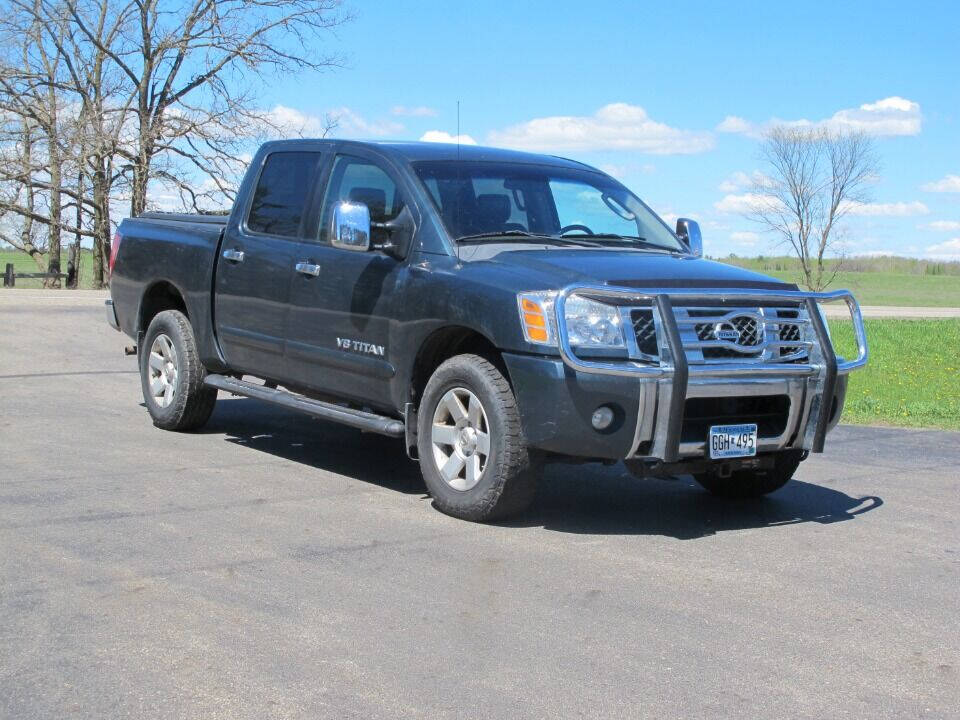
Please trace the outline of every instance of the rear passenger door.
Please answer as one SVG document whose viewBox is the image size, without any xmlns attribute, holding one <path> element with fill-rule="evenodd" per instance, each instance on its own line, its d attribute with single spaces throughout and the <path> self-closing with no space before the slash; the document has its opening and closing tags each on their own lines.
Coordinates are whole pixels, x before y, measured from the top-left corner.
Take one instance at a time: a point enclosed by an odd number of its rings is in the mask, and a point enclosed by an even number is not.
<svg viewBox="0 0 960 720">
<path fill-rule="evenodd" d="M 366 204 L 373 223 L 388 222 L 396 218 L 407 202 L 401 185 L 391 169 L 378 160 L 359 155 L 339 154 L 334 161 L 323 197 L 316 238 L 300 243 L 294 260 L 309 272 L 295 272 L 292 280 L 287 338 L 287 365 L 289 373 L 303 387 L 383 407 L 388 406 L 390 382 L 395 373 L 395 360 L 392 356 L 391 334 L 400 310 L 400 294 L 406 275 L 407 264 L 379 251 L 357 252 L 333 247 L 330 242 L 334 206 L 342 201 Z M 382 230 L 373 229 L 370 236 L 374 243 L 386 240 Z"/>
<path fill-rule="evenodd" d="M 318 152 L 292 151 L 272 151 L 262 157 L 255 185 L 247 194 L 247 207 L 228 225 L 217 267 L 215 303 L 215 318 L 219 342 L 227 363 L 232 369 L 271 379 L 283 380 L 282 364 L 290 287 L 296 247 L 301 238 L 307 204 L 322 164 L 322 154 Z"/>
</svg>

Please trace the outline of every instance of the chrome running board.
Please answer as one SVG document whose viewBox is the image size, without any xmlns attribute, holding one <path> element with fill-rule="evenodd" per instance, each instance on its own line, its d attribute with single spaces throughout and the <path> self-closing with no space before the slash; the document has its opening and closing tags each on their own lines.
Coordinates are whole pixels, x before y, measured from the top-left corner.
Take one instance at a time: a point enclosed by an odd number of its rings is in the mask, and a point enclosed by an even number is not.
<svg viewBox="0 0 960 720">
<path fill-rule="evenodd" d="M 206 385 L 238 395 L 253 398 L 366 431 L 394 437 L 402 437 L 405 433 L 404 421 L 313 399 L 276 388 L 272 388 L 217 374 L 209 374 L 203 379 Z"/>
</svg>

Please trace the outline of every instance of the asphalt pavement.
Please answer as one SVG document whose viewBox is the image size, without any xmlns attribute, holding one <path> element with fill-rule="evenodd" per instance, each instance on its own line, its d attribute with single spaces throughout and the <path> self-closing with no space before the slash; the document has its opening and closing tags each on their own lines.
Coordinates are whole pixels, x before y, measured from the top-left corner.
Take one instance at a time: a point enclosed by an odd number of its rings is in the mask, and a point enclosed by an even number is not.
<svg viewBox="0 0 960 720">
<path fill-rule="evenodd" d="M 222 398 L 207 428 L 192 435 L 155 430 L 143 406 L 135 362 L 121 351 L 130 340 L 106 326 L 100 294 L 0 292 L 0 718 L 727 718 L 957 718 L 960 705 L 960 538 L 958 534 L 960 433 L 840 426 L 828 439 L 827 453 L 808 459 L 785 488 L 766 499 L 732 503 L 713 499 L 689 480 L 636 481 L 619 466 L 548 466 L 533 510 L 512 522 L 484 526 L 451 519 L 432 509 L 415 465 L 406 459 L 399 442 L 288 413 L 247 399 Z"/>
</svg>

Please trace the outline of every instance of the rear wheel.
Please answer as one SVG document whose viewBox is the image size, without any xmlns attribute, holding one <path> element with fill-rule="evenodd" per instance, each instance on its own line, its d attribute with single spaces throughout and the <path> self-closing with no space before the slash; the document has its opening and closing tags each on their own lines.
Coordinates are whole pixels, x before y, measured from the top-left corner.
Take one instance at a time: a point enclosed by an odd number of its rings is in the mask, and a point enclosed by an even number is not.
<svg viewBox="0 0 960 720">
<path fill-rule="evenodd" d="M 804 456 L 802 450 L 788 450 L 774 454 L 774 467 L 763 470 L 736 470 L 727 477 L 722 477 L 715 473 L 700 473 L 693 476 L 698 483 L 712 494 L 721 497 L 739 499 L 759 497 L 773 492 L 784 486 L 793 476 Z"/>
<path fill-rule="evenodd" d="M 168 310 L 157 314 L 150 323 L 142 344 L 139 358 L 142 389 L 146 406 L 156 426 L 164 429 L 182 431 L 197 429 L 206 423 L 213 411 L 218 391 L 203 384 L 206 371 L 199 359 L 192 327 L 184 314 L 175 310 Z"/>
<path fill-rule="evenodd" d="M 523 435 L 515 397 L 504 375 L 488 359 L 475 355 L 459 355 L 441 364 L 427 383 L 419 411 L 418 450 L 423 477 L 438 509 L 455 517 L 476 521 L 486 521 L 504 517 L 525 509 L 533 499 L 536 489 L 536 472 Z"/>
</svg>

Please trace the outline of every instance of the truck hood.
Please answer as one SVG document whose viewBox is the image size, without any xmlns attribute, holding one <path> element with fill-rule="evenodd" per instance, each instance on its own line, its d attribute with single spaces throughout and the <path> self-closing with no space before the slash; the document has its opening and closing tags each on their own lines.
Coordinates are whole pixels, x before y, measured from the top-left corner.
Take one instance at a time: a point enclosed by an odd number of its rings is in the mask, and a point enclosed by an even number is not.
<svg viewBox="0 0 960 720">
<path fill-rule="evenodd" d="M 476 261 L 480 264 L 490 263 L 513 271 L 529 281 L 535 279 L 540 287 L 555 289 L 573 283 L 589 283 L 638 288 L 719 288 L 793 290 L 796 286 L 749 270 L 709 260 L 687 256 L 631 251 L 580 249 L 554 249 L 522 250 L 510 249 Z M 473 259 L 465 253 L 461 259 L 470 263 Z M 539 289 L 531 285 L 528 289 Z"/>
</svg>

